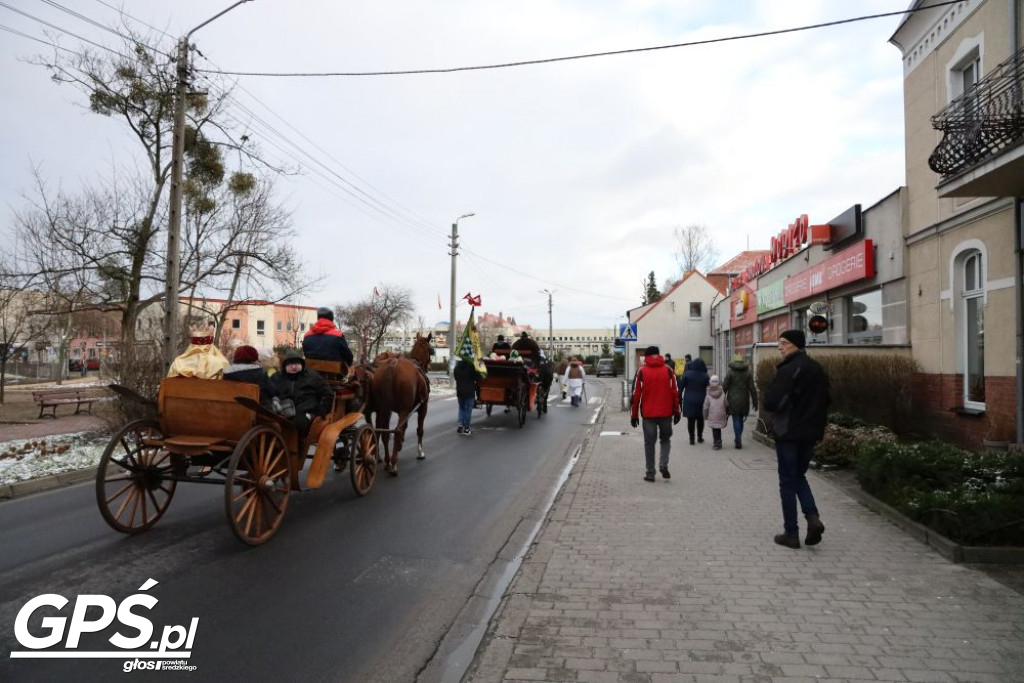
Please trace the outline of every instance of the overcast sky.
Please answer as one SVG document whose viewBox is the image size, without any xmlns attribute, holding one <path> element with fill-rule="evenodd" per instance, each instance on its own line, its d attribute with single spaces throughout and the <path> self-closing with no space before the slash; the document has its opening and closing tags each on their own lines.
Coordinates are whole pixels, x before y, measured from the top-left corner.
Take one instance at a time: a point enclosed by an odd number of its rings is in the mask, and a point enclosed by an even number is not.
<svg viewBox="0 0 1024 683">
<path fill-rule="evenodd" d="M 802 212 L 814 223 L 827 221 L 857 202 L 867 208 L 904 183 L 902 73 L 899 51 L 887 42 L 900 17 L 890 17 L 785 35 L 514 68 L 441 74 L 318 78 L 237 77 L 234 116 L 269 158 L 303 169 L 303 174 L 278 180 L 279 199 L 293 211 L 298 247 L 310 270 L 327 274 L 324 287 L 303 304 L 338 304 L 366 297 L 380 284 L 409 287 L 427 323 L 448 319 L 451 262 L 447 246 L 452 222 L 463 213 L 477 214 L 461 222 L 457 293 L 481 294 L 484 311 L 516 316 L 517 322 L 547 328 L 547 297 L 538 290 L 553 290 L 555 327 L 611 328 L 639 299 L 646 274 L 653 270 L 659 283 L 677 274 L 673 228 L 702 223 L 713 233 L 720 264 L 748 246 L 757 250 Z M 492 64 L 679 43 L 769 31 L 907 9 L 908 0 L 527 0 L 515 3 L 468 0 L 358 2 L 257 0 L 240 6 L 194 34 L 198 67 L 234 71 L 303 72 L 409 70 Z M 10 214 L 31 187 L 31 165 L 40 164 L 48 181 L 69 190 L 118 166 L 136 164 L 139 153 L 121 122 L 90 114 L 79 91 L 52 83 L 44 69 L 23 61 L 46 47 L 0 29 L 4 107 L 0 107 L 1 243 L 9 243 Z M 128 0 L 122 5 L 133 23 L 172 53 L 174 39 L 145 27 L 145 23 L 177 37 L 230 5 L 230 0 Z M 118 38 L 43 0 L 4 0 L 8 4 L 96 42 L 119 48 Z M 118 25 L 117 0 L 60 0 L 59 5 L 104 24 Z M 39 37 L 54 30 L 0 5 L 0 25 Z M 60 45 L 78 49 L 79 39 L 62 34 Z M 469 315 L 463 301 L 457 318 Z"/>
</svg>

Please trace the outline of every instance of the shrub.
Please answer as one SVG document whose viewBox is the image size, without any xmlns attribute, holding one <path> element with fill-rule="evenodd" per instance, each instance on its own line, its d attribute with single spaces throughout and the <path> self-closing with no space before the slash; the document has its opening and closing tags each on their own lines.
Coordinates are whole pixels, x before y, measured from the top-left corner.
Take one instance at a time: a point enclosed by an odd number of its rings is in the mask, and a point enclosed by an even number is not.
<svg viewBox="0 0 1024 683">
<path fill-rule="evenodd" d="M 917 444 L 867 443 L 859 448 L 856 459 L 858 478 L 865 490 L 908 516 L 959 542 L 992 545 L 1024 545 L 1024 455 L 1016 453 L 971 453 L 938 441 Z"/>
<path fill-rule="evenodd" d="M 885 426 L 899 434 L 909 433 L 915 426 L 912 413 L 912 380 L 918 365 L 914 360 L 898 354 L 852 355 L 824 356 L 818 359 L 830 379 L 831 412 L 844 413 L 848 420 L 856 420 Z M 759 362 L 755 371 L 756 382 L 762 397 L 773 377 L 778 358 L 764 358 Z"/>
<path fill-rule="evenodd" d="M 829 423 L 826 427 L 824 439 L 814 447 L 814 460 L 820 466 L 843 468 L 853 467 L 856 455 L 860 447 L 870 442 L 893 443 L 897 440 L 895 434 L 886 427 L 868 424 L 844 414 L 829 415 Z"/>
</svg>

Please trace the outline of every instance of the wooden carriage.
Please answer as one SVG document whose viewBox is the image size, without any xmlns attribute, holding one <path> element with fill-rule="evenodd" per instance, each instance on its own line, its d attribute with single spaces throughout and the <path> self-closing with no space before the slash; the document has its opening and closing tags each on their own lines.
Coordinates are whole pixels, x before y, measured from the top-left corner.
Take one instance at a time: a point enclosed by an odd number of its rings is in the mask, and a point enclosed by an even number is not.
<svg viewBox="0 0 1024 683">
<path fill-rule="evenodd" d="M 232 381 L 176 377 L 162 379 L 156 405 L 157 418 L 130 422 L 114 435 L 101 457 L 96 479 L 96 498 L 103 518 L 116 530 L 134 535 L 152 527 L 167 510 L 179 482 L 224 485 L 224 508 L 232 531 L 241 541 L 254 546 L 269 540 L 282 521 L 291 492 L 320 488 L 332 460 L 338 470 L 348 467 L 352 486 L 360 497 L 370 491 L 376 477 L 378 438 L 370 424 L 357 425 L 363 413 L 351 408 L 359 402 L 360 386 L 343 382 L 342 363 L 307 360 L 307 367 L 322 372 L 335 389 L 332 410 L 325 419 L 318 417 L 304 439 L 290 422 L 261 405 L 258 385 Z M 152 404 L 125 388 L 114 385 L 110 388 L 123 397 Z M 303 484 L 299 481 L 306 459 L 312 460 Z M 315 442 L 315 454 L 308 453 Z"/>
<path fill-rule="evenodd" d="M 528 412 L 537 408 L 538 418 L 542 413 L 542 406 L 538 404 L 538 383 L 536 374 L 530 366 L 522 362 L 501 357 L 497 359 L 484 358 L 483 361 L 487 369 L 487 376 L 477 380 L 477 404 L 485 407 L 486 413 L 490 417 L 494 405 L 500 405 L 516 411 L 519 426 L 523 428 Z"/>
</svg>

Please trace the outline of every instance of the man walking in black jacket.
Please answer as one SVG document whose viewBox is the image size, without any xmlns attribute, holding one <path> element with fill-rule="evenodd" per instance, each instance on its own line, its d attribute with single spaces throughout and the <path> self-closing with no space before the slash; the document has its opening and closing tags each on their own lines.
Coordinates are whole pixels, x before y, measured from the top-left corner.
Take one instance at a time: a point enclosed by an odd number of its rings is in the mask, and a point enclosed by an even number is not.
<svg viewBox="0 0 1024 683">
<path fill-rule="evenodd" d="M 830 402 L 828 378 L 820 364 L 808 357 L 804 351 L 806 335 L 800 330 L 788 330 L 780 334 L 778 345 L 783 358 L 764 397 L 764 408 L 774 413 L 772 431 L 774 435 L 778 464 L 779 488 L 784 521 L 784 533 L 776 535 L 774 539 L 777 544 L 792 548 L 800 548 L 797 508 L 797 500 L 807 520 L 807 533 L 805 543 L 810 546 L 820 543 L 824 529 L 806 476 L 815 443 L 823 438 L 827 419 L 827 409 Z"/>
</svg>

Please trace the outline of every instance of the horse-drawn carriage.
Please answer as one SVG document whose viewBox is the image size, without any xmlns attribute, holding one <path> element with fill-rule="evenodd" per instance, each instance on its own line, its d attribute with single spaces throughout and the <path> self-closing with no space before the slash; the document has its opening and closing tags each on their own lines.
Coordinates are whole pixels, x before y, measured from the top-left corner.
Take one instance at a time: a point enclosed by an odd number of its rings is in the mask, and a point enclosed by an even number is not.
<svg viewBox="0 0 1024 683">
<path fill-rule="evenodd" d="M 482 359 L 487 371 L 487 376 L 477 380 L 477 403 L 485 407 L 486 413 L 490 417 L 494 405 L 500 405 L 516 411 L 519 427 L 524 426 L 528 412 L 536 409 L 538 418 L 547 412 L 548 395 L 553 377 L 550 364 L 541 358 L 539 347 L 534 343 L 534 349 L 527 346 L 513 347 L 512 352 L 496 352 L 494 357 Z"/>
<path fill-rule="evenodd" d="M 379 436 L 369 424 L 360 425 L 362 392 L 359 382 L 344 382 L 341 362 L 307 360 L 307 367 L 321 372 L 335 389 L 332 409 L 326 417 L 315 420 L 307 436 L 300 435 L 290 421 L 261 405 L 258 385 L 223 380 L 176 377 L 162 379 L 156 404 L 123 387 L 112 387 L 120 396 L 156 407 L 156 418 L 132 421 L 115 434 L 102 455 L 96 479 L 96 497 L 103 518 L 117 531 L 133 534 L 147 530 L 157 522 L 169 506 L 179 482 L 222 485 L 228 523 L 235 535 L 246 544 L 257 545 L 267 541 L 281 524 L 291 492 L 320 488 L 332 460 L 338 470 L 348 466 L 352 486 L 359 497 L 369 492 L 376 477 Z M 306 459 L 312 460 L 303 485 L 299 481 Z M 308 455 L 309 447 L 316 443 L 315 455 Z"/>
</svg>

